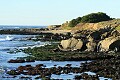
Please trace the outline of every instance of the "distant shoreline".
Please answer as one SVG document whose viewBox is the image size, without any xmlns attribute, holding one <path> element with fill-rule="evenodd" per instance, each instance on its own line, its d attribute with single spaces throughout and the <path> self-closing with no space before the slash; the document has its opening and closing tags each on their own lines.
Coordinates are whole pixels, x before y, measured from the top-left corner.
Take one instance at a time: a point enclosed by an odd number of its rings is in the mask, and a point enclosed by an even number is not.
<svg viewBox="0 0 120 80">
<path fill-rule="evenodd" d="M 48 30 L 48 28 L 32 28 L 30 29 L 26 28 L 24 29 L 6 29 L 0 30 L 0 34 L 16 34 L 27 35 L 25 34 L 29 35 L 33 35 L 46 34 L 57 34 L 55 33 L 61 34 L 71 32 L 71 30 Z"/>
</svg>

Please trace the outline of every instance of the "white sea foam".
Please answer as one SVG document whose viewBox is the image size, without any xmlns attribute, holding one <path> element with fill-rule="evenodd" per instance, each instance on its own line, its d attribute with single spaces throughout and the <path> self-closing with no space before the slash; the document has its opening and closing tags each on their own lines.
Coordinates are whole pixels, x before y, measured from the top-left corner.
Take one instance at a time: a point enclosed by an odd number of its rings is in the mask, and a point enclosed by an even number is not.
<svg viewBox="0 0 120 80">
<path fill-rule="evenodd" d="M 0 38 L 0 41 L 8 41 L 13 39 L 13 37 L 9 35 L 8 35 L 4 38 Z"/>
</svg>

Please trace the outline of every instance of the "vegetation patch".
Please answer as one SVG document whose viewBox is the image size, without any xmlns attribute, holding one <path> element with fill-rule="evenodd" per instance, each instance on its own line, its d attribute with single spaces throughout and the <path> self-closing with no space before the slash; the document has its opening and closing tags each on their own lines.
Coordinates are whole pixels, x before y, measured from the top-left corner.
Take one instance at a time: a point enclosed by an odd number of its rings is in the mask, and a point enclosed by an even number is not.
<svg viewBox="0 0 120 80">
<path fill-rule="evenodd" d="M 114 29 L 119 30 L 120 30 L 120 26 L 118 26 Z"/>
<path fill-rule="evenodd" d="M 98 22 L 111 20 L 113 19 L 111 18 L 107 15 L 105 14 L 107 13 L 99 12 L 97 13 L 93 13 L 83 16 L 81 20 L 82 23 L 96 23 Z"/>
<path fill-rule="evenodd" d="M 62 24 L 62 27 L 66 28 L 65 27 L 67 28 L 70 27 L 75 27 L 77 24 L 82 23 L 95 23 L 99 22 L 112 20 L 112 18 L 109 18 L 111 17 L 106 14 L 107 13 L 100 12 L 96 13 L 91 13 L 81 17 L 77 17 L 76 19 L 72 19 L 72 20 L 68 22 L 67 20 L 67 22 Z"/>
<path fill-rule="evenodd" d="M 105 53 L 101 53 L 91 52 L 87 52 L 73 51 L 66 51 L 68 52 L 59 51 L 57 48 L 58 43 L 53 43 L 55 44 L 42 46 L 40 47 L 36 47 L 31 49 L 31 48 L 26 49 L 23 51 L 31 56 L 25 57 L 25 59 L 29 59 L 30 57 L 30 59 L 39 60 L 46 61 L 50 60 L 57 61 L 83 61 L 90 60 L 103 59 L 107 58 L 107 59 L 115 57 L 113 55 L 109 55 Z"/>
</svg>

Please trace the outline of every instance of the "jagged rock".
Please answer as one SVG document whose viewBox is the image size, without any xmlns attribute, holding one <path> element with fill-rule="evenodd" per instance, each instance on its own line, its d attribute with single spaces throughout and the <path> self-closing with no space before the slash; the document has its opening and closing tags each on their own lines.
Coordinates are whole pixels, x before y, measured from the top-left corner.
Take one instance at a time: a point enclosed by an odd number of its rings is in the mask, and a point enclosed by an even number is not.
<svg viewBox="0 0 120 80">
<path fill-rule="evenodd" d="M 117 30 L 113 30 L 111 33 L 112 36 L 117 37 L 115 36 L 120 36 L 120 34 Z"/>
<path fill-rule="evenodd" d="M 103 39 L 107 38 L 110 34 L 111 33 L 106 32 L 101 35 L 101 39 Z"/>
<path fill-rule="evenodd" d="M 120 33 L 116 30 L 112 30 L 104 32 L 101 36 L 101 39 L 104 39 L 108 37 L 114 36 L 115 37 L 120 36 Z"/>
<path fill-rule="evenodd" d="M 113 51 L 120 51 L 120 36 L 116 37 L 112 36 L 112 37 L 105 38 L 105 39 L 99 42 L 97 46 L 97 50 L 101 52 L 112 50 Z"/>
<path fill-rule="evenodd" d="M 83 45 L 83 41 L 80 39 L 71 38 L 67 40 L 62 40 L 60 46 L 59 44 L 58 48 L 63 51 L 68 51 L 72 50 L 72 51 L 76 50 L 81 49 Z"/>
<path fill-rule="evenodd" d="M 86 51 L 96 51 L 96 46 L 97 46 L 96 42 L 90 41 L 92 42 L 88 42 L 86 45 L 87 47 Z"/>
<path fill-rule="evenodd" d="M 101 38 L 101 33 L 98 31 L 96 31 L 92 33 L 87 36 L 88 40 L 91 41 L 96 40 L 100 40 Z"/>
</svg>

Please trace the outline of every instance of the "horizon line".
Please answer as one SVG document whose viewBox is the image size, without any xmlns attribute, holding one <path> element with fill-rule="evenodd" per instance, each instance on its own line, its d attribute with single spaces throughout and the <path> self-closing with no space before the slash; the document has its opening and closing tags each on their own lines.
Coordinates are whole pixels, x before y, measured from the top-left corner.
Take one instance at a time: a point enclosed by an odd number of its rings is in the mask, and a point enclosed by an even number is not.
<svg viewBox="0 0 120 80">
<path fill-rule="evenodd" d="M 10 25 L 12 24 L 8 25 L 10 24 L 0 24 L 0 26 L 49 26 L 47 25 L 15 25 L 17 24 L 13 25 L 15 24 Z"/>
</svg>

